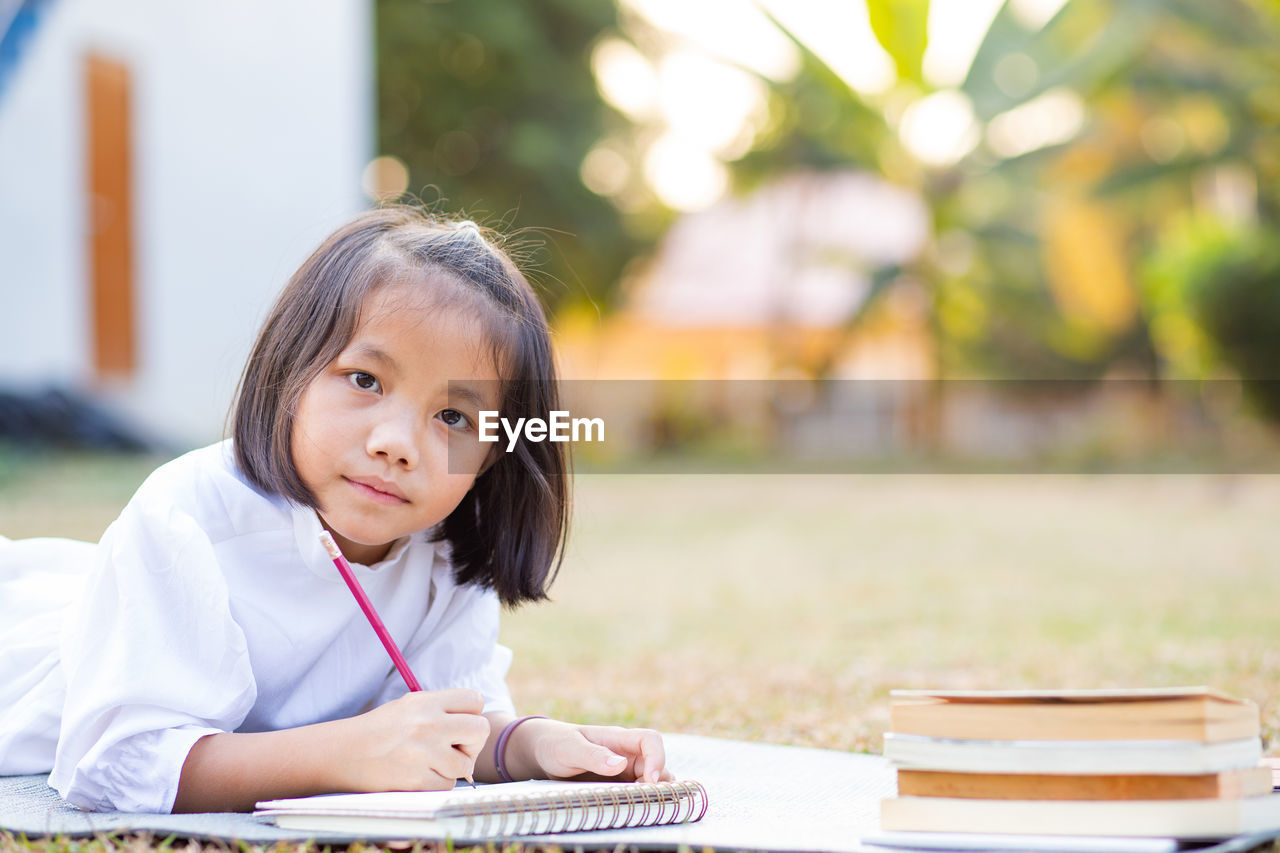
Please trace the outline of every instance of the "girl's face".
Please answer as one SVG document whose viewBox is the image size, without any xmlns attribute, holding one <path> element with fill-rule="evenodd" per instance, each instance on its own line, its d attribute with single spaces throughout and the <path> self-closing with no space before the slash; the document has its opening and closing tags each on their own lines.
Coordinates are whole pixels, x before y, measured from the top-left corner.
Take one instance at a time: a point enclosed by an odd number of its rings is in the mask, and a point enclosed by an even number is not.
<svg viewBox="0 0 1280 853">
<path fill-rule="evenodd" d="M 449 515 L 471 487 L 493 445 L 478 442 L 478 411 L 498 409 L 497 376 L 477 320 L 469 313 L 448 307 L 424 307 L 421 294 L 399 284 L 381 287 L 366 299 L 360 324 L 348 346 L 303 390 L 292 428 L 292 458 L 300 476 L 319 501 L 320 518 L 350 560 L 367 564 L 383 559 L 395 539 L 431 527 Z"/>
</svg>

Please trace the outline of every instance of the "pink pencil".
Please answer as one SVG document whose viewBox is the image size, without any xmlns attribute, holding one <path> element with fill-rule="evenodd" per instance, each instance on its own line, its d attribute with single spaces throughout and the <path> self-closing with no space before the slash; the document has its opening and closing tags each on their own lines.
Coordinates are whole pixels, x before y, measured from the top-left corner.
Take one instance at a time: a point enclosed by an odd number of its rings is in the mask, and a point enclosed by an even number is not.
<svg viewBox="0 0 1280 853">
<path fill-rule="evenodd" d="M 350 566 L 329 531 L 323 530 L 319 538 L 359 605 L 364 614 L 387 651 L 401 677 L 412 692 L 421 692 L 422 689 L 407 662 L 356 578 Z M 476 783 L 470 774 L 463 778 L 474 788 Z"/>
<path fill-rule="evenodd" d="M 422 689 L 404 657 L 354 575 L 353 571 L 329 531 L 325 530 L 320 535 L 320 539 L 364 614 L 378 636 L 410 691 L 418 692 Z"/>
</svg>

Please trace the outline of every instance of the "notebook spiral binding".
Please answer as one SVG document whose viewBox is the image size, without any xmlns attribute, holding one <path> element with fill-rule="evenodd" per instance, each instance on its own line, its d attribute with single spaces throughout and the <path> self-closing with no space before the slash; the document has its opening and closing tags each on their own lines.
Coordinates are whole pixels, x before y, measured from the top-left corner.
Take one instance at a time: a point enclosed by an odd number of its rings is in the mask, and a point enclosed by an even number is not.
<svg viewBox="0 0 1280 853">
<path fill-rule="evenodd" d="M 469 835 L 497 837 L 597 830 L 617 827 L 683 823 L 701 819 L 707 811 L 708 800 L 705 788 L 697 781 L 656 783 L 634 786 L 618 783 L 590 786 L 549 797 L 545 795 L 505 795 L 489 803 L 459 805 L 454 816 L 467 819 L 465 832 Z M 550 811 L 543 810 L 548 803 L 566 807 Z"/>
</svg>

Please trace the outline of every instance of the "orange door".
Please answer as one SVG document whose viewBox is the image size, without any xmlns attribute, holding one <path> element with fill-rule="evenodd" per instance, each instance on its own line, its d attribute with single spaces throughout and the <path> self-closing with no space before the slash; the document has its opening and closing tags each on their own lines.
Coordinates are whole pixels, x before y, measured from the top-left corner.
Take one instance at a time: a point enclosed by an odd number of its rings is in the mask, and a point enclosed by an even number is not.
<svg viewBox="0 0 1280 853">
<path fill-rule="evenodd" d="M 128 68 L 118 61 L 91 54 L 85 60 L 87 114 L 90 301 L 95 375 L 100 379 L 129 377 L 136 367 L 132 202 L 131 191 L 130 77 Z"/>
</svg>

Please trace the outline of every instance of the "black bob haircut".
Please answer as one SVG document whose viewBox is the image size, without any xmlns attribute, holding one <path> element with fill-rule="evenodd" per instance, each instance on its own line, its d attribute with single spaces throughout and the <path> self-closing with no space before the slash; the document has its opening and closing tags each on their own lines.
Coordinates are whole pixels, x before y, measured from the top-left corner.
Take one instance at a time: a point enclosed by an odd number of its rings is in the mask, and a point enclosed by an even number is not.
<svg viewBox="0 0 1280 853">
<path fill-rule="evenodd" d="M 532 287 L 508 256 L 473 223 L 439 220 L 414 207 L 392 205 L 365 212 L 332 234 L 311 254 L 287 283 L 262 327 L 242 374 L 233 409 L 231 430 L 236 461 L 246 478 L 261 491 L 319 510 L 318 501 L 295 469 L 291 439 L 296 407 L 305 388 L 346 347 L 356 332 L 365 299 L 380 286 L 402 282 L 435 283 L 445 293 L 429 294 L 442 301 L 461 300 L 478 309 L 501 380 L 500 410 L 505 418 L 548 418 L 559 406 L 558 383 L 545 313 Z M 454 511 L 435 528 L 432 538 L 450 543 L 456 580 L 493 589 L 506 607 L 543 599 L 561 563 L 568 529 L 570 460 L 566 442 L 519 442 L 511 452 L 496 450 L 492 461 Z"/>
</svg>

